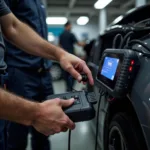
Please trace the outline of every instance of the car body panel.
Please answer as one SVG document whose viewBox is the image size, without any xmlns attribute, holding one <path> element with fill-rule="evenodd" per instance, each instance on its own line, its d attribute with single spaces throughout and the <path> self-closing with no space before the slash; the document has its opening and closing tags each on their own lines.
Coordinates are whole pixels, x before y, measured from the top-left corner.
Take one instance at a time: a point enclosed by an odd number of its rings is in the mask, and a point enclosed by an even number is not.
<svg viewBox="0 0 150 150">
<path fill-rule="evenodd" d="M 148 149 L 149 150 L 150 150 L 150 58 L 140 56 L 141 54 L 139 55 L 140 65 L 141 63 L 140 69 L 136 78 L 130 95 L 129 98 L 139 121 Z M 106 30 L 104 34 L 99 36 L 93 49 L 89 63 L 88 63 L 94 77 L 95 79 L 97 73 L 101 56 L 102 52 L 107 48 L 111 48 L 113 37 L 118 33 L 128 32 L 128 31 L 133 29 L 130 25 L 135 23 L 137 24 L 139 22 L 145 19 L 149 19 L 150 19 L 150 13 L 149 15 L 150 5 L 147 5 L 133 10 L 124 15 L 124 16 L 119 22 L 115 23 L 115 22 L 110 25 Z M 100 118 L 100 123 L 99 144 L 101 149 L 104 149 L 104 133 L 105 119 L 107 112 L 109 108 L 109 102 L 104 100 L 105 99 L 101 99 Z M 99 99 L 99 88 L 95 86 L 92 90 L 96 93 L 97 99 Z M 147 42 L 150 48 L 150 37 L 148 37 L 148 41 Z M 95 127 L 95 121 L 94 119 L 92 126 Z M 144 15 L 140 15 L 140 18 L 138 14 L 142 14 L 142 12 L 146 14 Z M 145 35 L 143 34 L 150 33 L 146 31 L 141 34 Z M 114 28 L 111 27 L 114 26 Z M 146 26 L 147 28 L 147 23 Z M 149 24 L 149 20 L 148 21 Z"/>
</svg>

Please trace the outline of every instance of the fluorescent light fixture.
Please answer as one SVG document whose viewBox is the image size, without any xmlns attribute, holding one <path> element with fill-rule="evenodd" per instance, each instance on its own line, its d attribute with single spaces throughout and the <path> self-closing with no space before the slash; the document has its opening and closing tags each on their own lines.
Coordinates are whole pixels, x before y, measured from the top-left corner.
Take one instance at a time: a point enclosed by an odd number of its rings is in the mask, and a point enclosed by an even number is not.
<svg viewBox="0 0 150 150">
<path fill-rule="evenodd" d="M 108 4 L 112 2 L 112 0 L 98 0 L 94 5 L 95 9 L 101 9 L 105 8 Z"/>
<path fill-rule="evenodd" d="M 49 25 L 63 25 L 67 22 L 67 18 L 65 17 L 47 17 L 46 19 L 46 23 Z"/>
<path fill-rule="evenodd" d="M 86 16 L 82 16 L 77 19 L 77 24 L 80 25 L 85 25 L 89 22 L 89 18 Z"/>
</svg>

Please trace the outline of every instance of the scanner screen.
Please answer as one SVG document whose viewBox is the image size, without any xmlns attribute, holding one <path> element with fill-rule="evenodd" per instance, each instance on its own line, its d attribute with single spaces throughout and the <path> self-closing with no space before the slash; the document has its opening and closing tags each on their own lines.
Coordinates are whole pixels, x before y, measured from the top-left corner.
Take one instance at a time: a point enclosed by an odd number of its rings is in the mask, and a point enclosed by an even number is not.
<svg viewBox="0 0 150 150">
<path fill-rule="evenodd" d="M 105 57 L 101 72 L 101 76 L 102 75 L 107 78 L 113 81 L 114 80 L 117 69 L 119 63 L 119 59 L 110 57 Z"/>
</svg>

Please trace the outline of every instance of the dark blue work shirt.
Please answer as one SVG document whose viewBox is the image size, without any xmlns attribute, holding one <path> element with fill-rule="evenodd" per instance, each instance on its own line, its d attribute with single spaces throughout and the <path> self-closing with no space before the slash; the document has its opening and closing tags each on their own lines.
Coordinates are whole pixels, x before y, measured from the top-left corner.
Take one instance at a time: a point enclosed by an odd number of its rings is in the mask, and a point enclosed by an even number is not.
<svg viewBox="0 0 150 150">
<path fill-rule="evenodd" d="M 74 54 L 74 44 L 77 43 L 77 40 L 73 33 L 70 32 L 66 30 L 60 35 L 59 42 L 59 44 L 66 50 L 70 53 L 73 54 Z"/>
<path fill-rule="evenodd" d="M 7 67 L 7 66 L 4 60 L 5 48 L 4 41 L 3 40 L 3 36 L 1 31 L 1 27 L 0 25 L 0 72 L 3 73 L 1 71 L 5 71 Z M 0 17 L 7 15 L 10 13 L 10 10 L 6 5 L 4 1 L 5 0 L 0 0 Z"/>
<path fill-rule="evenodd" d="M 33 29 L 42 37 L 45 39 L 47 39 L 48 32 L 46 22 L 46 17 L 45 8 L 41 0 L 5 0 L 6 3 L 9 7 L 12 12 L 18 19 L 27 24 Z M 6 47 L 6 61 L 8 66 L 23 68 L 32 69 L 32 68 L 37 69 L 42 67 L 46 69 L 50 68 L 51 64 L 51 61 L 43 59 L 44 58 L 34 56 L 26 53 L 15 46 L 11 44 L 7 41 L 5 41 Z"/>
</svg>

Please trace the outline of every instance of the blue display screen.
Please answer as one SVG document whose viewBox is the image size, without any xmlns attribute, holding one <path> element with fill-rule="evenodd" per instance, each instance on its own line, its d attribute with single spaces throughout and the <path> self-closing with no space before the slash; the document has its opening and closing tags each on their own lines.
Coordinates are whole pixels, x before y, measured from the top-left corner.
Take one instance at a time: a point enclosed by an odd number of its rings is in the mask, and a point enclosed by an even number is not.
<svg viewBox="0 0 150 150">
<path fill-rule="evenodd" d="M 113 81 L 114 80 L 117 69 L 119 63 L 119 59 L 115 58 L 107 57 L 105 57 L 104 63 L 102 67 L 101 75 L 102 75 Z"/>
</svg>

